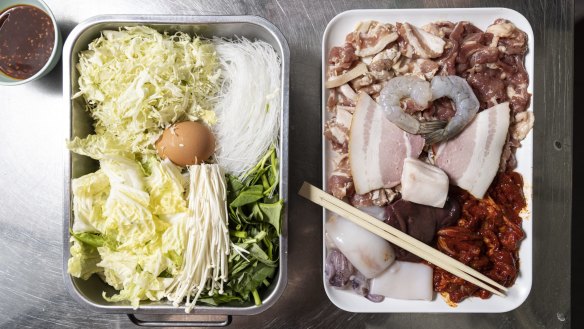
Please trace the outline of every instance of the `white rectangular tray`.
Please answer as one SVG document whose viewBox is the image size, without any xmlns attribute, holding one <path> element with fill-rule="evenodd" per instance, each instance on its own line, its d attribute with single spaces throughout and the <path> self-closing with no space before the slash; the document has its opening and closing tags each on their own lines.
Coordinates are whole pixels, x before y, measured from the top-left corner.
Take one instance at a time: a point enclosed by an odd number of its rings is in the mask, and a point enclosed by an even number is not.
<svg viewBox="0 0 584 329">
<path fill-rule="evenodd" d="M 352 289 L 342 290 L 331 287 L 322 273 L 325 290 L 331 302 L 341 309 L 352 312 L 368 312 L 383 313 L 406 312 L 471 313 L 497 313 L 510 311 L 521 305 L 529 294 L 532 283 L 532 209 L 533 130 L 522 143 L 522 147 L 517 150 L 516 154 L 518 165 L 516 171 L 522 174 L 524 181 L 524 191 L 527 201 L 527 210 L 524 217 L 523 226 L 526 236 L 520 247 L 520 273 L 515 283 L 509 290 L 505 298 L 494 296 L 485 300 L 473 296 L 459 303 L 457 307 L 450 307 L 443 301 L 442 297 L 435 294 L 433 301 L 419 301 L 401 300 L 386 298 L 382 303 L 374 303 L 354 293 Z M 478 27 L 484 30 L 498 18 L 508 19 L 528 35 L 528 52 L 525 59 L 525 66 L 530 78 L 528 90 L 533 95 L 534 39 L 533 31 L 530 24 L 524 16 L 513 10 L 505 8 L 447 8 L 442 9 L 390 9 L 352 10 L 341 13 L 330 21 L 324 33 L 322 47 L 322 111 L 323 125 L 331 117 L 326 110 L 327 89 L 323 86 L 326 79 L 327 57 L 331 47 L 343 45 L 347 34 L 352 31 L 357 23 L 363 20 L 376 20 L 384 23 L 407 22 L 419 26 L 436 21 L 469 21 Z M 326 188 L 327 181 L 332 169 L 331 157 L 332 151 L 328 142 L 323 138 L 323 187 Z M 324 224 L 329 212 L 323 210 L 323 270 L 326 256 L 325 231 Z M 533 111 L 533 97 L 528 111 Z"/>
</svg>

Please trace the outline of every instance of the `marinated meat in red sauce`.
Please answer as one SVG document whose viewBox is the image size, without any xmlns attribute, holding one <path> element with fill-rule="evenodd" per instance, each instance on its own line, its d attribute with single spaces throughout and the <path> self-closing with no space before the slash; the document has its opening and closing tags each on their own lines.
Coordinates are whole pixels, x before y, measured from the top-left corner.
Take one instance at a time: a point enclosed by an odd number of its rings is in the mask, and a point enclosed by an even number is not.
<svg viewBox="0 0 584 329">
<path fill-rule="evenodd" d="M 520 174 L 513 172 L 504 172 L 497 175 L 484 199 L 478 200 L 462 189 L 456 188 L 451 188 L 451 195 L 459 201 L 462 206 L 462 215 L 456 226 L 442 229 L 438 231 L 437 245 L 438 249 L 477 270 L 503 285 L 509 287 L 514 283 L 519 271 L 519 244 L 525 235 L 521 227 L 520 211 L 525 208 L 526 202 L 523 192 L 523 182 Z M 458 303 L 468 297 L 475 296 L 486 298 L 490 297 L 490 293 L 447 272 L 438 267 L 434 267 L 434 289 L 445 296 L 451 302 Z"/>
</svg>

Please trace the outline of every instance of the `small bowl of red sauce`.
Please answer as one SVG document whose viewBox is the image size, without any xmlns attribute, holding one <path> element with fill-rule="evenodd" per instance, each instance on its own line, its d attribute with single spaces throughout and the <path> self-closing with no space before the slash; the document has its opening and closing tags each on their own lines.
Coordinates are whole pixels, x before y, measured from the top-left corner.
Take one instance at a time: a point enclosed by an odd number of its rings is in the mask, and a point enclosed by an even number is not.
<svg viewBox="0 0 584 329">
<path fill-rule="evenodd" d="M 48 6 L 41 0 L 1 0 L 0 5 L 0 85 L 18 85 L 41 78 L 53 69 L 60 59 L 62 44 L 61 36 L 54 17 Z"/>
</svg>

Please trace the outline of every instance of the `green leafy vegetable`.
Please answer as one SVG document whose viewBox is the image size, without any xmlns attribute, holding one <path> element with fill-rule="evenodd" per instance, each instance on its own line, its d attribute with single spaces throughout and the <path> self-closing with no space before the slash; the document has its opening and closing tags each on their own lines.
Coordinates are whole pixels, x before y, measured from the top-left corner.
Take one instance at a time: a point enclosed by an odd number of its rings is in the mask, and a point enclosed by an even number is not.
<svg viewBox="0 0 584 329">
<path fill-rule="evenodd" d="M 90 233 L 86 232 L 82 233 L 77 233 L 71 232 L 72 236 L 73 236 L 78 240 L 90 246 L 95 248 L 103 246 L 105 244 L 105 240 L 102 234 L 98 233 Z"/>
<path fill-rule="evenodd" d="M 90 245 L 84 243 L 78 240 L 74 237 L 71 237 L 72 244 L 70 248 L 71 257 L 68 260 L 68 271 L 71 275 L 85 280 L 89 278 L 92 274 L 101 272 L 103 270 L 96 265 L 100 262 L 101 258 L 96 248 Z"/>
<path fill-rule="evenodd" d="M 236 198 L 230 203 L 230 207 L 236 208 L 252 203 L 256 202 L 264 197 L 263 193 L 264 189 L 262 185 L 254 185 L 252 186 L 243 188 L 238 194 Z"/>
<path fill-rule="evenodd" d="M 257 305 L 261 304 L 260 292 L 264 287 L 269 285 L 277 270 L 281 216 L 283 205 L 276 192 L 279 177 L 276 151 L 273 146 L 252 170 L 244 175 L 243 181 L 233 176 L 227 176 L 229 212 L 229 224 L 232 247 L 229 263 L 229 273 L 230 277 L 225 293 L 201 300 L 203 302 L 213 305 L 235 301 L 247 301 L 252 300 Z"/>
</svg>

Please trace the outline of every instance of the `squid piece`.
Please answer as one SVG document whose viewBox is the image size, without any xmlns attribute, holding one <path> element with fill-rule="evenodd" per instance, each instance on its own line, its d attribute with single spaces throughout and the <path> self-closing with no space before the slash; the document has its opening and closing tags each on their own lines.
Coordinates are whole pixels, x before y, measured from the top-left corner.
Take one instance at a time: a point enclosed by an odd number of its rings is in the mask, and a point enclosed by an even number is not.
<svg viewBox="0 0 584 329">
<path fill-rule="evenodd" d="M 325 266 L 325 275 L 328 282 L 331 286 L 338 287 L 342 287 L 346 286 L 352 276 L 354 272 L 354 268 L 348 260 L 339 250 L 333 249 L 329 253 L 326 259 Z"/>
<path fill-rule="evenodd" d="M 355 268 L 367 278 L 372 278 L 377 276 L 391 265 L 395 259 L 395 254 L 389 242 L 380 237 L 341 217 L 333 216 L 327 220 L 326 227 L 327 234 L 333 241 L 336 246 Z"/>
<path fill-rule="evenodd" d="M 425 264 L 399 261 L 395 261 L 389 268 L 378 276 L 371 280 L 369 293 L 373 295 L 381 295 L 390 298 L 412 300 L 425 300 L 429 301 L 433 299 L 433 271 L 431 267 Z"/>
</svg>

